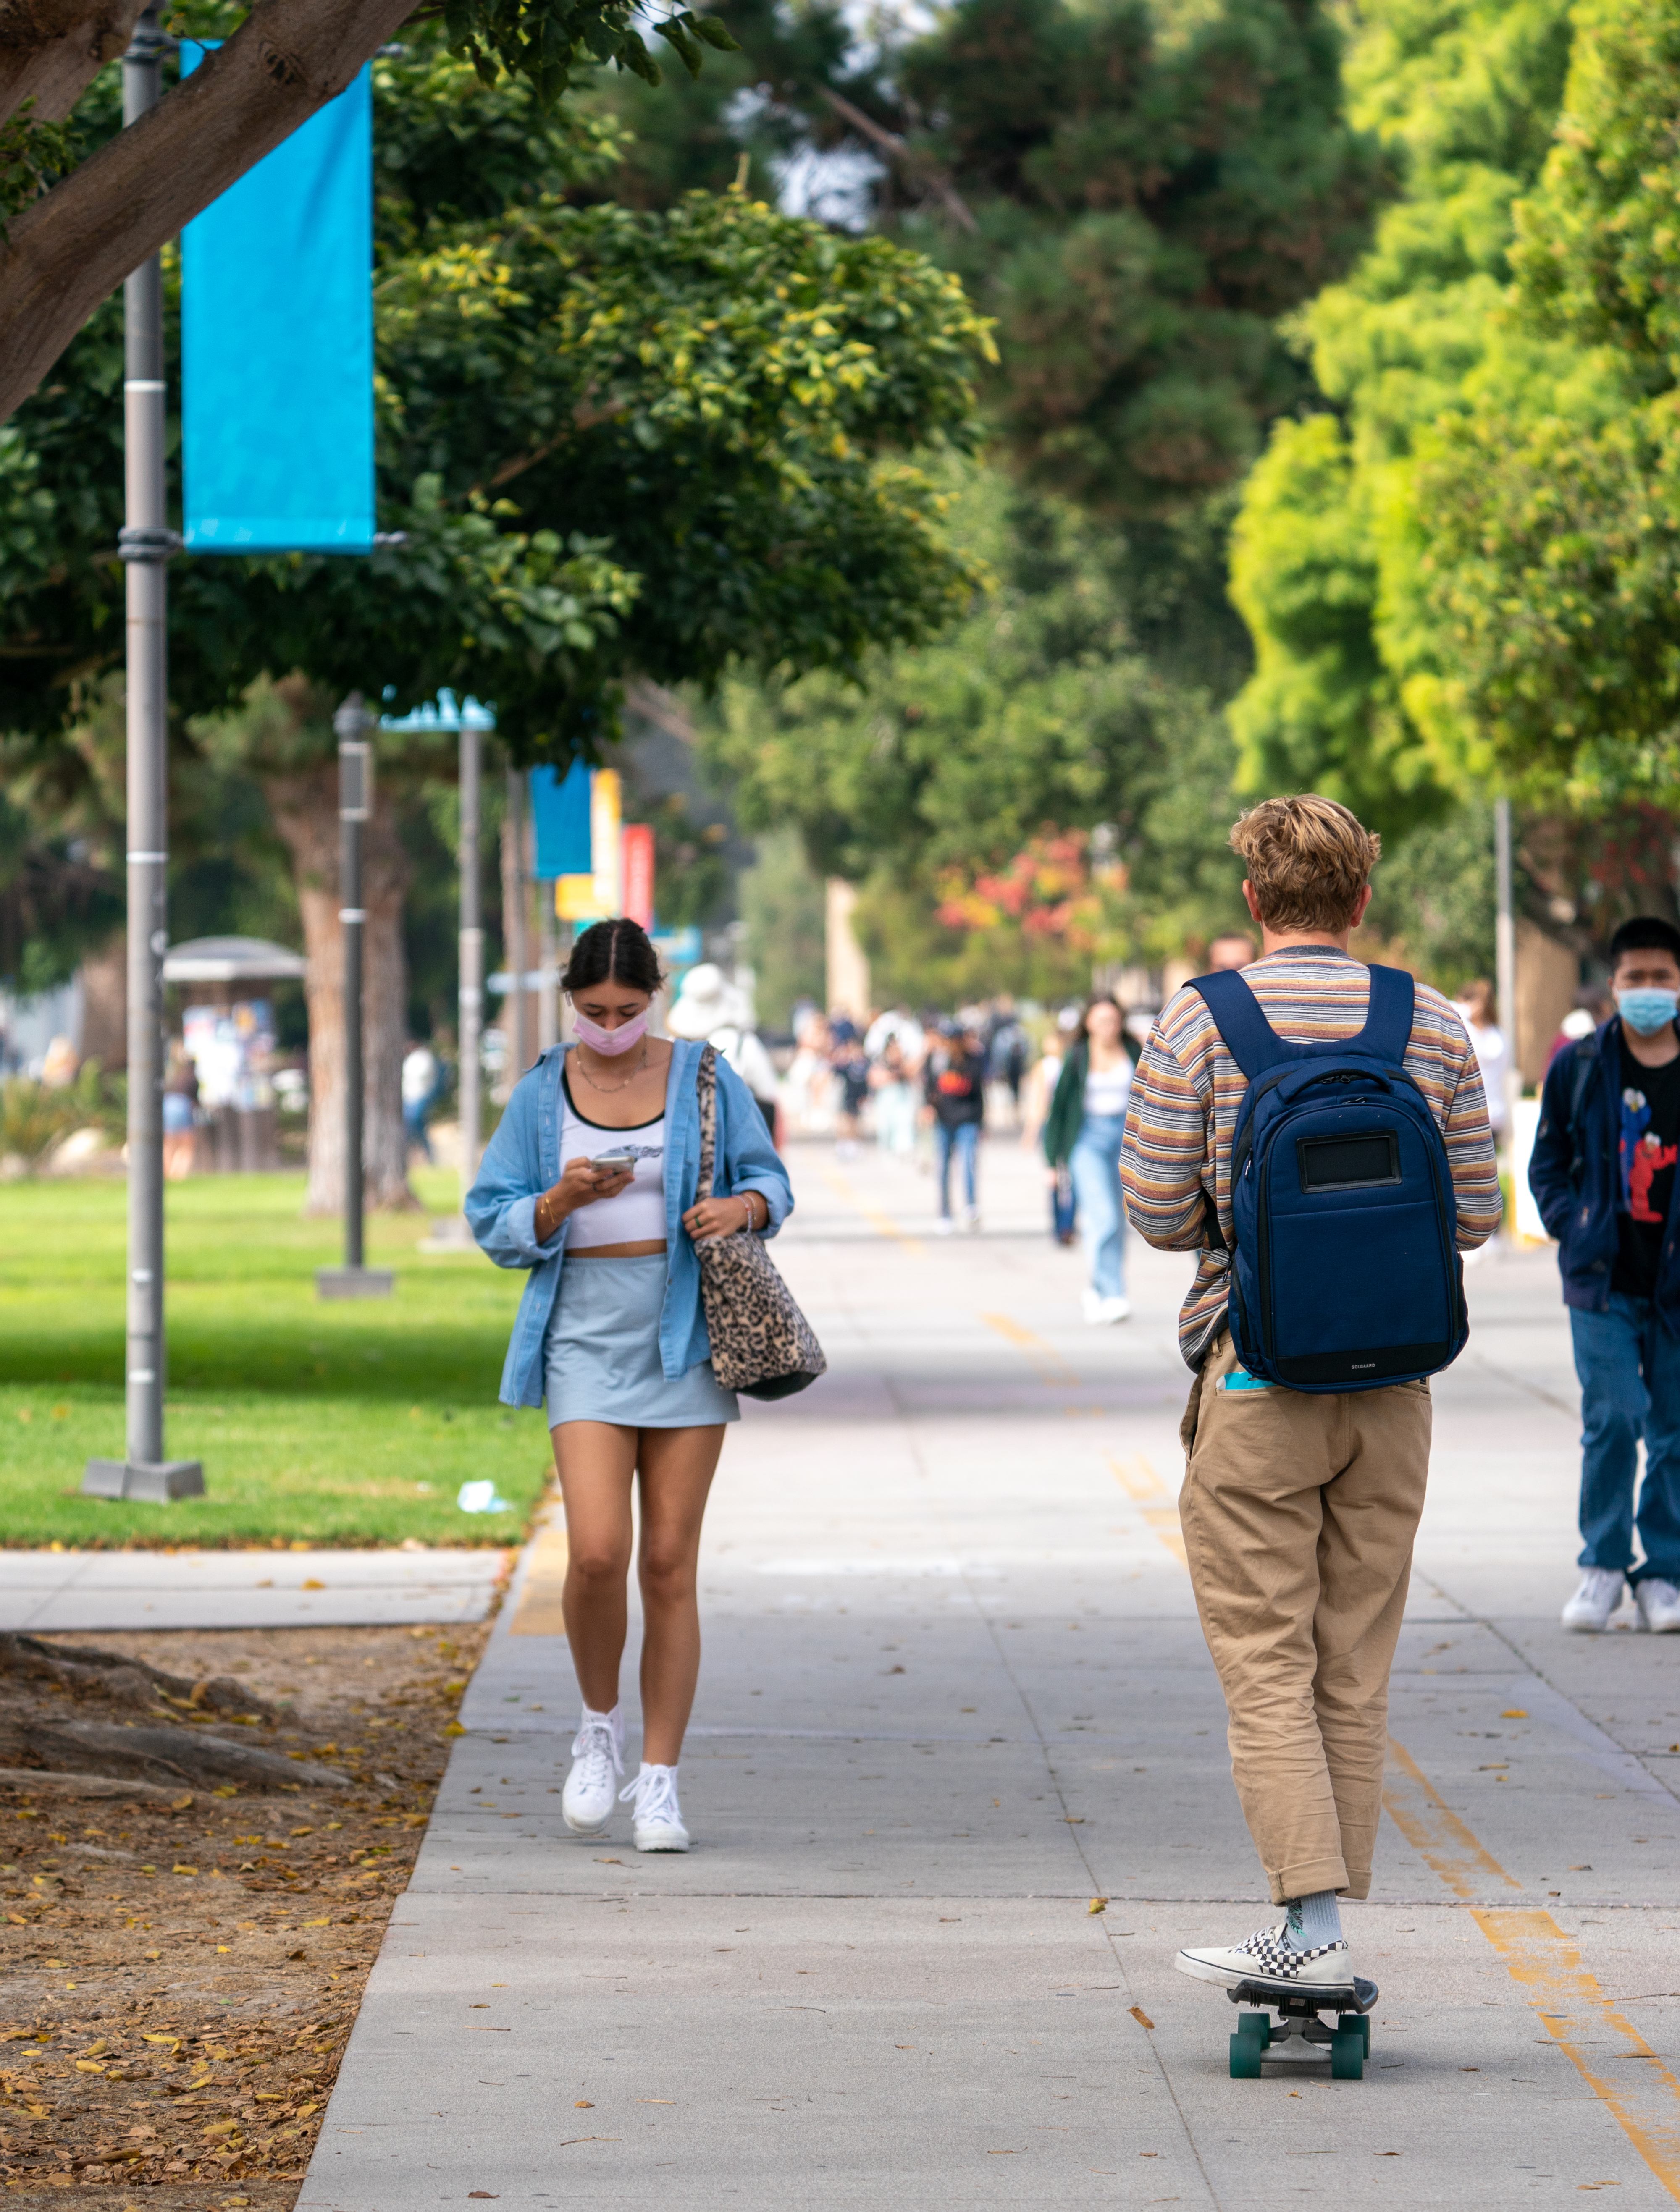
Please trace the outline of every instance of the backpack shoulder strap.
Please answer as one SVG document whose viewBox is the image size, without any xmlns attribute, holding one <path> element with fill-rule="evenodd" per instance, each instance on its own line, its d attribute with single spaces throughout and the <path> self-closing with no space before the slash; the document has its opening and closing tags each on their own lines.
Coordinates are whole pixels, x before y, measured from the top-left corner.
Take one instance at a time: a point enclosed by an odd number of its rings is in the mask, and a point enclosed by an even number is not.
<svg viewBox="0 0 1680 2212">
<path fill-rule="evenodd" d="M 707 1042 L 697 1058 L 697 1078 L 701 1144 L 697 1175 L 697 1200 L 704 1200 L 713 1195 L 716 1131 L 716 1055 L 713 1046 Z"/>
<path fill-rule="evenodd" d="M 1575 1152 L 1580 1152 L 1583 1108 L 1586 1092 L 1598 1056 L 1598 1040 L 1596 1033 L 1576 1041 L 1573 1048 L 1568 1121 L 1567 1125 Z"/>
<path fill-rule="evenodd" d="M 1373 964 L 1369 969 L 1370 985 L 1367 1021 L 1357 1038 L 1351 1041 L 1356 1046 L 1396 1065 L 1403 1063 L 1412 1030 L 1415 996 L 1414 978 L 1407 970 Z"/>
<path fill-rule="evenodd" d="M 1241 1072 L 1251 1082 L 1269 1068 L 1300 1056 L 1273 1030 L 1252 991 L 1239 971 L 1227 969 L 1190 980 L 1190 986 L 1203 998 L 1216 1027 Z"/>
</svg>

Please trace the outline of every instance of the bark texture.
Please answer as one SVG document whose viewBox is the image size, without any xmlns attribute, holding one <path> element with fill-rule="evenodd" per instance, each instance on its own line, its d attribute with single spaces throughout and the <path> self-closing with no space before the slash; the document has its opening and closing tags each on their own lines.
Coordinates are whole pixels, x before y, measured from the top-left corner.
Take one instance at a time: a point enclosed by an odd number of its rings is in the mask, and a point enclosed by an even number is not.
<svg viewBox="0 0 1680 2212">
<path fill-rule="evenodd" d="M 310 1106 L 306 1213 L 331 1215 L 343 1211 L 345 1185 L 343 931 L 339 918 L 338 772 L 336 757 L 331 756 L 287 774 L 264 774 L 263 785 L 276 828 L 291 854 L 305 937 L 309 1041 Z M 374 818 L 363 825 L 363 951 L 364 1174 L 368 1205 L 376 1210 L 408 1210 L 419 1204 L 407 1181 L 400 1091 L 401 1064 L 406 1048 L 406 973 L 401 919 L 410 867 L 386 784 L 379 783 Z"/>
<path fill-rule="evenodd" d="M 0 421 L 27 398 L 94 309 L 137 266 L 347 84 L 413 9 L 414 0 L 259 0 L 233 37 L 138 122 L 120 132 L 9 223 L 9 236 L 0 246 Z M 50 78 L 55 100 L 75 97 L 76 68 L 88 82 L 99 65 L 92 54 L 125 18 L 113 14 L 101 31 L 76 33 L 70 0 L 9 1 L 0 34 L 9 21 L 20 98 L 28 96 L 27 79 L 46 50 L 56 51 L 58 63 L 44 75 L 38 99 Z M 65 28 L 45 41 L 29 27 L 62 19 Z M 84 42 L 82 62 L 68 62 L 79 34 Z"/>
<path fill-rule="evenodd" d="M 44 121 L 64 118 L 100 69 L 121 54 L 129 42 L 143 0 L 0 0 L 0 123 L 9 119 L 27 100 L 35 101 L 34 115 Z"/>
</svg>

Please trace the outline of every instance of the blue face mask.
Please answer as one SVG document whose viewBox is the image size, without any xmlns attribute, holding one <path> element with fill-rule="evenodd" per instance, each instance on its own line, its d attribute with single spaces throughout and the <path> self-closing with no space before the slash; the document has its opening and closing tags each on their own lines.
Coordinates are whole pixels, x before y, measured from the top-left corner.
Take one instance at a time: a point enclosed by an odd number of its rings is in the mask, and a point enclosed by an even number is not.
<svg viewBox="0 0 1680 2212">
<path fill-rule="evenodd" d="M 1616 991 L 1616 996 L 1619 1012 L 1628 1025 L 1642 1036 L 1650 1036 L 1674 1020 L 1680 1005 L 1680 995 L 1675 990 L 1653 988 L 1640 988 Z"/>
</svg>

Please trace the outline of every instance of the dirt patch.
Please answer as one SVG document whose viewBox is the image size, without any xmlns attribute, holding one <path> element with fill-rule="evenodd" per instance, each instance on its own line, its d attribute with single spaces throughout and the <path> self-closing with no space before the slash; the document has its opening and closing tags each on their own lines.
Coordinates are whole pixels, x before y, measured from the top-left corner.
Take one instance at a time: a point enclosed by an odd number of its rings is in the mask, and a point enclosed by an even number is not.
<svg viewBox="0 0 1680 2212">
<path fill-rule="evenodd" d="M 334 1775 L 334 1787 L 286 1783 L 263 1790 L 233 1783 L 173 1790 L 155 1779 L 117 1779 L 29 1771 L 31 1743 L 102 1740 L 94 1726 L 144 1728 L 129 1675 L 0 1676 L 0 1726 L 25 1747 L 0 1790 L 0 1899 L 8 1937 L 0 1972 L 0 2173 L 6 2209 L 63 2204 L 65 2188 L 98 2186 L 113 2212 L 130 2201 L 150 2212 L 290 2212 L 393 1900 L 405 1888 L 450 1747 L 460 1698 L 489 1632 L 483 1624 L 463 1627 L 187 1632 L 39 1639 L 61 1655 L 88 1644 L 194 1684 L 232 1679 L 251 1692 L 247 1720 L 173 1703 L 170 1723 L 218 1732 Z"/>
</svg>

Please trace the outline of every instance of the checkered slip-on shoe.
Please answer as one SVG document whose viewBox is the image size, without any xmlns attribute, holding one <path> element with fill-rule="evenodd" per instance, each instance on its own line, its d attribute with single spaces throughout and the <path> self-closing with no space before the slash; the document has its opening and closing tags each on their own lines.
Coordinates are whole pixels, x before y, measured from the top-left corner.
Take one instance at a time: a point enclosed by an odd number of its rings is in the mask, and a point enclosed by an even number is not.
<svg viewBox="0 0 1680 2212">
<path fill-rule="evenodd" d="M 1286 1942 L 1287 1922 L 1255 1932 L 1242 1945 L 1180 1950 L 1176 1963 L 1179 1970 L 1194 1978 L 1232 1988 L 1247 1981 L 1270 1984 L 1286 1990 L 1312 1990 L 1318 1988 L 1348 1988 L 1354 1980 L 1349 1948 L 1345 1940 L 1300 1951 Z"/>
</svg>

